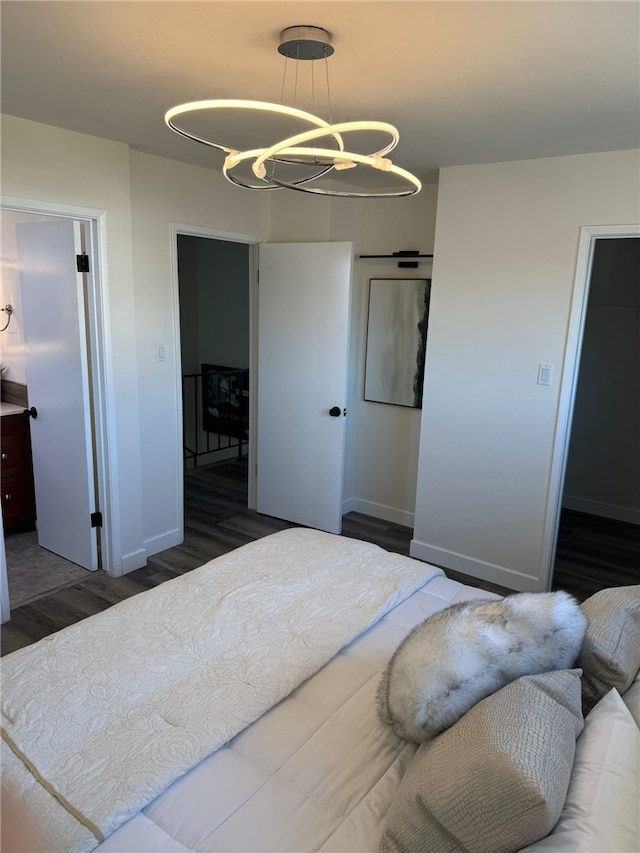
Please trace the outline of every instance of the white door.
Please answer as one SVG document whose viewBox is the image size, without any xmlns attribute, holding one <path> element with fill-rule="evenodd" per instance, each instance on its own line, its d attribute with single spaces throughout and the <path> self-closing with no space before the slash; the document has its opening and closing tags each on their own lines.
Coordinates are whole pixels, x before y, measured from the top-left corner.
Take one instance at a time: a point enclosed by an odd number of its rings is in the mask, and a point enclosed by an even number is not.
<svg viewBox="0 0 640 853">
<path fill-rule="evenodd" d="M 37 412 L 30 425 L 34 467 L 38 539 L 39 545 L 85 568 L 93 570 L 98 568 L 96 529 L 91 527 L 91 515 L 95 508 L 95 496 L 83 273 L 78 273 L 76 257 L 81 253 L 80 224 L 69 219 L 53 219 L 49 222 L 22 223 L 16 226 L 25 348 L 25 365 L 29 403 Z"/>
<path fill-rule="evenodd" d="M 310 244 L 263 244 L 260 248 L 258 302 L 257 482 L 257 512 L 335 533 L 341 531 L 349 320 L 353 251 L 352 243 L 314 243 Z"/>
</svg>

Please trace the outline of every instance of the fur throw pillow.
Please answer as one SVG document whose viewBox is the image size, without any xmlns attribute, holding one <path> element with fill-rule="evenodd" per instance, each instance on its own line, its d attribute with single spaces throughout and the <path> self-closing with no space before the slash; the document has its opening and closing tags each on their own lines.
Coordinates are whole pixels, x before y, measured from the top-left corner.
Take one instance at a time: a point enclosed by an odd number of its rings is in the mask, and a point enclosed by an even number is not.
<svg viewBox="0 0 640 853">
<path fill-rule="evenodd" d="M 411 631 L 393 655 L 384 673 L 378 690 L 377 701 L 380 716 L 402 739 L 419 742 L 433 737 L 452 725 L 475 704 L 517 678 L 525 675 L 572 668 L 581 649 L 587 621 L 575 599 L 565 592 L 546 593 L 518 593 L 499 600 L 477 600 L 451 605 L 431 616 Z"/>
</svg>

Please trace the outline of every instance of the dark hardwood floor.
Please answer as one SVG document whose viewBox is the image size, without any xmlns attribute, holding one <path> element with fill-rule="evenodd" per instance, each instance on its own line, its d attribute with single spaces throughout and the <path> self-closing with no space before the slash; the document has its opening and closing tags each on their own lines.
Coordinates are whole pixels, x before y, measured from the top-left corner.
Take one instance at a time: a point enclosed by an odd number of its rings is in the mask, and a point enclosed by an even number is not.
<svg viewBox="0 0 640 853">
<path fill-rule="evenodd" d="M 553 589 L 564 589 L 582 601 L 602 588 L 640 584 L 640 525 L 569 510 L 563 510 L 561 514 L 553 581 Z"/>
<path fill-rule="evenodd" d="M 185 479 L 185 538 L 182 544 L 149 558 L 147 566 L 119 578 L 112 578 L 101 571 L 87 574 L 86 578 L 13 610 L 10 621 L 1 627 L 1 653 L 5 654 L 34 642 L 54 632 L 201 565 L 211 559 L 258 538 L 295 525 L 259 514 L 247 508 L 247 486 L 246 463 L 234 461 L 189 471 Z M 565 588 L 581 599 L 588 597 L 599 587 L 640 583 L 640 530 L 633 524 L 617 528 L 605 523 L 597 524 L 584 518 L 565 518 L 563 514 L 558 547 L 558 568 L 554 580 L 554 588 Z M 412 531 L 408 528 L 356 513 L 348 513 L 343 520 L 343 535 L 376 543 L 388 550 L 408 555 Z M 447 570 L 447 576 L 504 594 L 508 590 Z"/>
</svg>

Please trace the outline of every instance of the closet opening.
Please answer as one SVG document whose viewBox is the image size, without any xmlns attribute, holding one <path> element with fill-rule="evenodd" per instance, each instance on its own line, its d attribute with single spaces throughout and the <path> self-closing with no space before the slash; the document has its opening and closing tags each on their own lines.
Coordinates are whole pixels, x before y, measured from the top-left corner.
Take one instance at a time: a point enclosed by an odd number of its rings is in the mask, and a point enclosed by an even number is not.
<svg viewBox="0 0 640 853">
<path fill-rule="evenodd" d="M 553 574 L 553 585 L 571 591 L 574 587 L 587 595 L 606 587 L 640 583 L 640 374 L 640 236 L 595 239 L 574 405 L 565 472 Z"/>
</svg>

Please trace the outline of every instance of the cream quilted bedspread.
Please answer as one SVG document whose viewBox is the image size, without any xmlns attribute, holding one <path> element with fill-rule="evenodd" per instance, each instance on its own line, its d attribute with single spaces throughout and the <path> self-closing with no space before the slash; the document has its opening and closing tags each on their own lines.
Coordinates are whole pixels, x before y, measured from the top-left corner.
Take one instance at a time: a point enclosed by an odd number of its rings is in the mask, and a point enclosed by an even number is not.
<svg viewBox="0 0 640 853">
<path fill-rule="evenodd" d="M 4 794 L 18 798 L 28 787 L 32 803 L 49 814 L 59 833 L 50 849 L 90 850 L 176 780 L 249 724 L 317 670 L 340 649 L 441 570 L 362 542 L 307 529 L 294 529 L 264 538 L 2 659 L 2 735 L 10 751 L 3 763 Z"/>
</svg>

